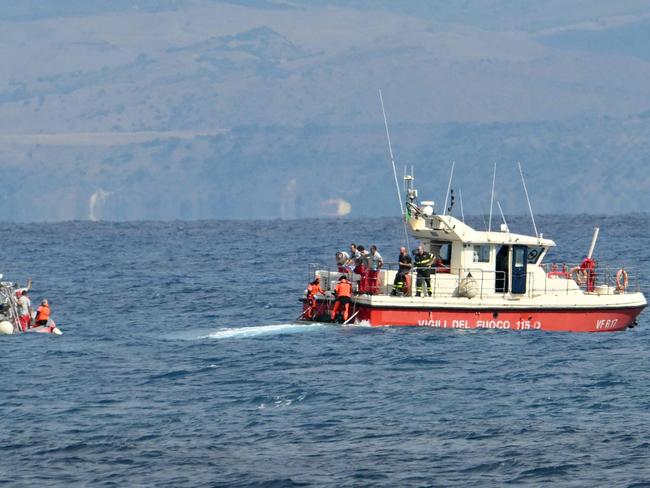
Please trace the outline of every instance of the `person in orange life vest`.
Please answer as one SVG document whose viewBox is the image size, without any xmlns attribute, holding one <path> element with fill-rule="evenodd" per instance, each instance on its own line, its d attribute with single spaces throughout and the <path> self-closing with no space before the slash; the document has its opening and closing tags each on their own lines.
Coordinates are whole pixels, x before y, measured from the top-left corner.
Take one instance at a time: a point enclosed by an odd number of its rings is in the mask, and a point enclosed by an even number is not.
<svg viewBox="0 0 650 488">
<path fill-rule="evenodd" d="M 47 299 L 44 299 L 41 303 L 37 310 L 35 321 L 35 327 L 47 325 L 51 312 Z"/>
<path fill-rule="evenodd" d="M 309 321 L 313 318 L 316 307 L 316 294 L 324 294 L 324 292 L 320 286 L 320 281 L 318 275 L 313 281 L 308 284 L 307 289 L 307 303 L 308 307 L 305 312 L 305 316 Z"/>
<path fill-rule="evenodd" d="M 28 289 L 16 290 L 16 296 L 18 297 L 17 304 L 18 306 L 19 320 L 22 331 L 25 332 L 31 323 L 32 313 L 32 309 L 31 302 L 28 296 Z"/>
<path fill-rule="evenodd" d="M 352 291 L 352 286 L 345 275 L 344 275 L 339 278 L 339 283 L 337 284 L 335 289 L 336 299 L 331 315 L 332 322 L 336 321 L 340 309 L 342 308 L 342 322 L 347 321 L 348 317 Z"/>
</svg>

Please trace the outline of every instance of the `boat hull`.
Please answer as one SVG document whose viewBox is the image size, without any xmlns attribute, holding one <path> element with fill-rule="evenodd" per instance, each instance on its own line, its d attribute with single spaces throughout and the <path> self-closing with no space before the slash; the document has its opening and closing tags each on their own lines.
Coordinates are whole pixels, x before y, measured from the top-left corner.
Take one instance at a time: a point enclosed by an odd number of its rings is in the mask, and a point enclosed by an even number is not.
<svg viewBox="0 0 650 488">
<path fill-rule="evenodd" d="M 544 307 L 511 309 L 495 307 L 470 308 L 466 307 L 433 307 L 429 306 L 407 307 L 376 306 L 360 303 L 353 303 L 350 309 L 350 315 L 355 314 L 354 321 L 368 323 L 373 326 L 415 326 L 446 329 L 488 329 L 511 330 L 533 330 L 579 332 L 610 332 L 623 330 L 634 325 L 637 317 L 645 306 L 615 307 L 573 308 L 568 309 Z M 314 320 L 328 321 L 328 301 L 318 301 L 314 315 L 308 312 L 306 315 Z M 309 309 L 305 303 L 304 310 Z"/>
</svg>

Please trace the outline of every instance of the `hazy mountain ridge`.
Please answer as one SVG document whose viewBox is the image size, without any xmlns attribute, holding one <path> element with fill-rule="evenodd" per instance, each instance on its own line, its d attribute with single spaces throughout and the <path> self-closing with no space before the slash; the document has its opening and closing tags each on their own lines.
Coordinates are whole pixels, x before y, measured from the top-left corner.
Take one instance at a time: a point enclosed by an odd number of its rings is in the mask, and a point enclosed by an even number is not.
<svg viewBox="0 0 650 488">
<path fill-rule="evenodd" d="M 650 42 L 649 13 L 642 3 L 579 2 L 563 9 L 553 0 L 523 7 L 491 0 L 468 6 L 444 2 L 365 2 L 275 1 L 226 2 L 182 0 L 165 2 L 116 2 L 109 8 L 100 2 L 69 2 L 58 10 L 30 0 L 0 14 L 5 40 L 0 50 L 8 65 L 0 75 L 0 176 L 5 184 L 1 220 L 87 219 L 91 196 L 102 189 L 109 195 L 94 198 L 97 216 L 112 219 L 279 217 L 283 194 L 294 179 L 296 216 L 318 216 L 322 199 L 344 198 L 352 203 L 353 215 L 393 214 L 396 204 L 376 88 L 383 88 L 399 163 L 413 164 L 424 177 L 419 186 L 440 193 L 445 188 L 450 161 L 456 159 L 468 204 L 484 192 L 494 161 L 512 165 L 522 159 L 534 190 L 545 196 L 535 203 L 541 212 L 622 212 L 647 210 L 650 85 L 650 62 L 642 47 Z M 92 146 L 76 132 L 135 133 L 155 132 L 148 142 Z M 504 211 L 522 211 L 515 198 L 504 194 L 520 192 L 515 171 L 502 184 Z M 34 145 L 26 134 L 66 134 L 64 143 Z M 25 199 L 20 185 L 33 181 L 40 198 Z M 176 131 L 198 134 L 177 139 Z M 609 42 L 620 36 L 625 42 Z"/>
</svg>

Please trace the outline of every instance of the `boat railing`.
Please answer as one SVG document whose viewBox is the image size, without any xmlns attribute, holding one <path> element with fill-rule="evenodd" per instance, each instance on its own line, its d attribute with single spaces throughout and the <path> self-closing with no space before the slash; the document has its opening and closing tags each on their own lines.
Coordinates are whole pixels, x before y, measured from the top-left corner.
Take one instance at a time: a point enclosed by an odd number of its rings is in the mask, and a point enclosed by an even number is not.
<svg viewBox="0 0 650 488">
<path fill-rule="evenodd" d="M 428 268 L 430 273 L 429 279 L 432 297 L 447 296 L 456 296 L 463 280 L 471 279 L 476 283 L 477 291 L 477 296 L 481 297 L 507 294 L 506 279 L 508 275 L 504 271 L 487 270 L 476 268 L 451 268 L 445 267 Z M 320 279 L 321 289 L 333 291 L 340 276 L 344 274 L 348 276 L 353 285 L 353 291 L 358 294 L 369 293 L 379 295 L 390 295 L 394 289 L 393 283 L 399 267 L 399 263 L 385 262 L 380 272 L 376 283 L 363 282 L 362 277 L 351 270 L 343 272 L 338 269 L 335 271 L 324 268 L 315 263 L 309 263 L 309 278 L 310 282 L 318 272 Z M 408 295 L 413 297 L 417 295 L 417 287 L 418 279 L 416 267 L 408 273 L 410 285 Z M 499 282 L 502 290 L 496 292 Z M 427 290 L 422 290 L 423 294 L 427 294 Z M 424 282 L 423 288 L 427 286 Z"/>
<path fill-rule="evenodd" d="M 530 266 L 526 274 L 526 292 L 520 295 L 531 297 L 548 294 L 575 294 L 590 293 L 602 295 L 630 293 L 640 291 L 640 281 L 639 270 L 632 268 L 613 268 L 598 266 L 593 274 L 591 284 L 588 275 L 583 276 L 562 269 L 572 270 L 576 267 L 557 268 L 557 266 L 543 264 L 539 266 Z M 511 284 L 508 275 L 505 271 L 489 270 L 474 267 L 460 268 L 439 267 L 430 269 L 430 289 L 433 297 L 456 296 L 465 296 L 462 291 L 467 292 L 467 286 L 474 288 L 475 296 L 480 298 L 510 295 Z M 318 273 L 321 279 L 321 288 L 333 291 L 340 276 L 345 273 L 353 284 L 353 289 L 357 294 L 368 293 L 379 295 L 391 295 L 394 290 L 393 282 L 400 265 L 396 262 L 385 262 L 375 283 L 362 282 L 362 277 L 351 270 L 345 272 L 329 270 L 317 263 L 309 263 L 309 282 Z M 417 296 L 417 267 L 408 273 L 410 285 L 407 296 Z M 622 280 L 620 269 L 625 271 L 627 278 L 626 283 L 617 283 Z M 427 294 L 427 290 L 422 289 L 423 294 Z"/>
<path fill-rule="evenodd" d="M 569 283 L 574 283 L 583 292 L 604 295 L 632 293 L 640 292 L 642 280 L 640 268 L 623 266 L 617 267 L 606 265 L 599 265 L 592 270 L 584 269 L 579 265 L 573 265 L 552 263 L 546 264 L 539 265 L 544 270 L 545 282 L 545 292 L 548 287 L 549 280 L 565 280 L 568 288 Z"/>
</svg>

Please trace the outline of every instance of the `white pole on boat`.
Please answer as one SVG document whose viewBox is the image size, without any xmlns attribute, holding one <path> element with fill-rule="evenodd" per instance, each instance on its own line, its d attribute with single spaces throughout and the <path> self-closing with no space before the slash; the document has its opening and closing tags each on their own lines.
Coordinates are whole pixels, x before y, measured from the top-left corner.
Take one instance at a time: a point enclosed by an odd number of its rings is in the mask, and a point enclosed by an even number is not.
<svg viewBox="0 0 650 488">
<path fill-rule="evenodd" d="M 459 193 L 460 205 L 462 222 L 465 223 L 464 213 L 463 204 L 462 194 L 462 190 L 459 186 Z"/>
<path fill-rule="evenodd" d="M 357 311 L 344 322 L 343 321 L 343 325 L 347 325 L 348 324 L 357 316 L 359 312 Z"/>
<path fill-rule="evenodd" d="M 599 227 L 594 227 L 594 232 L 588 254 L 587 258 L 591 259 L 594 251 L 595 247 L 599 234 Z"/>
<path fill-rule="evenodd" d="M 455 161 L 452 161 L 449 180 L 446 194 L 445 199 L 443 211 L 443 215 L 446 215 L 447 209 L 447 204 L 451 187 L 453 176 L 455 164 Z"/>
<path fill-rule="evenodd" d="M 502 208 L 499 201 L 497 201 L 497 205 L 499 209 L 502 219 L 503 222 L 506 226 L 507 228 L 507 223 L 505 218 L 504 215 Z"/>
<path fill-rule="evenodd" d="M 397 177 L 395 162 L 392 147 L 384 104 L 381 89 L 379 89 L 379 95 L 385 127 L 389 151 L 395 183 L 397 192 L 398 200 L 400 207 L 401 215 L 403 223 L 405 238 L 407 249 L 410 248 L 407 229 L 406 225 L 404 208 L 402 203 L 401 194 Z"/>
<path fill-rule="evenodd" d="M 522 169 L 521 164 L 522 163 L 518 162 L 518 165 L 521 178 L 530 213 L 532 221 L 536 236 L 537 237 L 539 238 L 539 234 L 536 226 L 531 204 L 524 177 Z"/>
<path fill-rule="evenodd" d="M 490 209 L 489 216 L 488 229 L 488 233 L 491 232 L 491 226 L 493 207 L 494 198 L 495 186 L 496 171 L 497 165 L 498 164 L 494 163 L 493 175 L 492 186 L 491 194 Z"/>
</svg>

